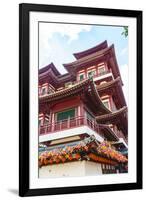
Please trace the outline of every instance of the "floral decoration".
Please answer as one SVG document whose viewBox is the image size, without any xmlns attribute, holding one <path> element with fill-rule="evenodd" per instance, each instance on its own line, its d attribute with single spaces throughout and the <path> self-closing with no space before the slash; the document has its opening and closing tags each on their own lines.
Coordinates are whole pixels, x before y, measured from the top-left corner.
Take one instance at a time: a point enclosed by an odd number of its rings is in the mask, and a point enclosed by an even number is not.
<svg viewBox="0 0 146 200">
<path fill-rule="evenodd" d="M 126 157 L 124 156 L 119 152 L 113 148 L 110 142 L 105 141 L 101 143 L 97 145 L 97 144 L 93 142 L 89 144 L 85 144 L 84 142 L 80 142 L 80 143 L 74 146 L 65 146 L 64 148 L 60 148 L 49 151 L 46 151 L 40 154 L 39 159 L 39 167 L 43 166 L 45 165 L 62 163 L 70 161 L 85 160 L 92 160 L 98 162 L 112 164 L 116 164 L 117 162 L 121 163 L 125 163 L 128 161 Z"/>
</svg>

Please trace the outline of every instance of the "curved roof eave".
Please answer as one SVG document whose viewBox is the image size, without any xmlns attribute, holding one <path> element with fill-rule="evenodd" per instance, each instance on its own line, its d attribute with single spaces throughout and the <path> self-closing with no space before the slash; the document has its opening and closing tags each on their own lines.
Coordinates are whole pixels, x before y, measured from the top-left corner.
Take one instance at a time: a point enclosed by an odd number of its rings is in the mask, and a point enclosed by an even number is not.
<svg viewBox="0 0 146 200">
<path fill-rule="evenodd" d="M 74 53 L 73 54 L 77 60 L 78 59 L 79 59 L 86 56 L 96 52 L 104 49 L 108 47 L 107 42 L 107 40 L 104 41 L 97 45 L 93 47 L 86 50 L 80 52 Z"/>
<path fill-rule="evenodd" d="M 110 120 L 111 118 L 115 118 L 121 114 L 124 113 L 128 112 L 127 111 L 127 107 L 125 106 L 120 109 L 114 112 L 111 112 L 111 113 L 99 116 L 96 117 L 97 122 L 105 120 Z"/>
<path fill-rule="evenodd" d="M 48 101 L 53 101 L 57 99 L 57 100 L 63 98 L 67 96 L 69 96 L 74 93 L 78 91 L 77 90 L 78 88 L 83 89 L 83 86 L 87 85 L 89 83 L 89 79 L 85 80 L 84 80 L 80 82 L 77 84 L 76 84 L 69 88 L 65 88 L 65 89 L 54 92 L 55 93 L 48 94 L 44 96 L 40 97 L 40 101 L 42 100 L 46 101 L 50 102 Z"/>
<path fill-rule="evenodd" d="M 117 135 L 115 133 L 108 125 L 102 124 L 98 124 L 100 128 L 98 129 L 105 129 L 108 133 L 112 135 L 112 137 L 114 137 L 118 142 L 119 139 Z"/>
<path fill-rule="evenodd" d="M 101 106 L 101 110 L 102 110 L 107 114 L 111 113 L 111 112 L 103 103 L 99 95 L 95 84 L 93 80 L 94 79 L 90 79 L 92 80 L 92 85 L 94 92 L 93 94 L 95 94 L 95 99 L 97 99 L 97 104 Z"/>
<path fill-rule="evenodd" d="M 63 65 L 69 72 L 69 68 L 72 67 L 77 67 L 77 66 L 90 61 L 94 59 L 100 58 L 107 54 L 110 50 L 111 52 L 112 47 L 113 49 L 114 47 L 113 43 L 112 45 L 102 50 L 91 54 L 81 58 L 77 60 L 70 63 L 63 64 Z"/>
<path fill-rule="evenodd" d="M 51 62 L 51 63 L 44 67 L 40 69 L 39 70 L 39 75 L 46 72 L 50 69 L 52 69 L 52 70 L 56 76 L 61 75 L 60 73 L 55 66 L 54 63 Z"/>
<path fill-rule="evenodd" d="M 119 75 L 117 78 L 111 81 L 97 86 L 98 93 L 99 92 L 100 92 L 107 89 L 111 87 L 117 86 L 118 88 L 118 95 L 120 92 L 121 96 L 122 105 L 125 106 L 127 105 L 126 102 L 123 92 L 122 87 L 121 85 L 122 85 L 121 77 Z M 120 84 L 118 84 L 119 82 Z"/>
<path fill-rule="evenodd" d="M 66 88 L 64 89 L 51 94 L 45 95 L 39 98 L 41 103 L 46 102 L 50 102 L 55 101 L 68 97 L 72 95 L 74 95 L 80 92 L 80 93 L 83 92 L 86 94 L 86 91 L 84 89 L 85 86 L 89 86 L 89 84 L 92 91 L 92 92 L 88 94 L 94 102 L 95 104 L 98 108 L 98 110 L 102 112 L 103 113 L 111 113 L 111 111 L 106 108 L 102 102 L 99 95 L 95 85 L 92 79 L 86 79 L 76 84 L 69 88 Z"/>
<path fill-rule="evenodd" d="M 53 78 L 56 82 L 57 83 L 59 84 L 59 82 L 62 82 L 66 80 L 75 79 L 72 75 L 68 73 L 64 74 L 56 75 L 52 69 L 53 68 L 49 68 L 49 69 L 44 72 L 43 71 L 40 75 L 39 73 L 39 80 L 41 80 L 47 77 L 48 76 L 50 76 L 52 78 L 53 76 Z"/>
<path fill-rule="evenodd" d="M 109 82 L 103 83 L 105 84 L 97 85 L 97 90 L 99 91 L 104 90 L 108 88 L 113 86 L 115 84 L 121 81 L 121 79 L 122 78 L 118 77 L 117 78 Z"/>
<path fill-rule="evenodd" d="M 113 63 L 114 70 L 116 75 L 119 76 L 120 76 L 122 85 L 123 85 L 123 80 L 122 82 L 121 74 L 119 69 L 117 60 L 115 51 L 114 44 L 112 50 L 111 48 L 112 53 Z"/>
</svg>

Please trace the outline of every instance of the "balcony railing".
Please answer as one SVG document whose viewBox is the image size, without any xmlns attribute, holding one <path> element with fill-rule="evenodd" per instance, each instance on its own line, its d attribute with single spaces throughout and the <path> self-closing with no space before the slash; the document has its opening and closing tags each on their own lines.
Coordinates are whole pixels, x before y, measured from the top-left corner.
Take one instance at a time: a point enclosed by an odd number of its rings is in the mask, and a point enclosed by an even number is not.
<svg viewBox="0 0 146 200">
<path fill-rule="evenodd" d="M 110 70 L 106 70 L 102 72 L 98 72 L 98 74 L 91 75 L 90 78 L 93 77 L 91 78 L 96 78 L 104 76 L 104 75 L 112 73 L 112 71 Z M 82 81 L 80 80 L 76 81 L 78 82 Z M 86 79 L 85 77 L 84 80 Z M 89 77 L 88 76 L 88 78 L 89 78 Z M 76 83 L 76 82 L 75 81 L 75 83 Z"/>
<path fill-rule="evenodd" d="M 52 133 L 61 131 L 69 129 L 83 126 L 87 126 L 91 128 L 93 130 L 103 138 L 106 138 L 105 134 L 103 134 L 102 130 L 103 128 L 107 128 L 109 131 L 108 135 L 109 134 L 110 134 L 116 138 L 118 139 L 119 138 L 119 134 L 118 136 L 117 131 L 112 130 L 108 125 L 101 124 L 97 124 L 97 123 L 93 118 L 93 120 L 88 118 L 85 116 L 78 116 L 74 118 L 70 118 L 65 120 L 60 121 L 45 125 L 39 127 L 39 135 L 51 134 Z M 124 138 L 123 136 L 122 138 Z"/>
<path fill-rule="evenodd" d="M 95 131 L 100 132 L 98 131 L 99 127 L 97 123 L 96 122 L 96 121 L 90 119 L 84 116 L 77 116 L 79 117 L 72 118 L 65 120 L 59 121 L 51 124 L 43 125 L 45 126 L 40 126 L 39 130 L 39 134 L 41 135 L 48 134 L 53 132 L 60 131 L 73 128 L 85 125 L 89 127 Z"/>
<path fill-rule="evenodd" d="M 111 73 L 111 70 L 106 70 L 102 72 L 97 73 L 99 74 L 97 75 L 96 76 L 96 77 L 103 76 L 103 75 Z"/>
<path fill-rule="evenodd" d="M 52 87 L 54 86 L 49 85 L 49 89 L 48 87 L 45 91 L 39 93 L 39 97 L 49 94 L 56 92 L 54 91 L 59 91 L 54 89 L 56 88 Z M 105 70 L 107 71 L 99 72 L 99 73 L 92 76 L 91 77 L 95 78 L 102 77 L 104 75 L 111 73 L 111 70 Z M 70 87 L 76 84 L 77 83 L 78 83 L 82 80 L 78 80 L 78 81 L 71 82 L 73 83 L 68 86 L 69 87 Z M 58 88 L 60 89 L 58 90 L 62 90 L 68 87 L 61 87 L 63 88 Z M 84 78 L 83 80 L 87 79 L 88 78 Z"/>
</svg>

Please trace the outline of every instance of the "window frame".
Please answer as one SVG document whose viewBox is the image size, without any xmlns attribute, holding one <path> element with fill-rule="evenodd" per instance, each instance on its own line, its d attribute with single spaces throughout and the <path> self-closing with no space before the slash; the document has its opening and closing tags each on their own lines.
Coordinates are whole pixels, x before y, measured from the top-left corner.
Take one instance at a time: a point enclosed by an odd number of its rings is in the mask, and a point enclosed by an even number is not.
<svg viewBox="0 0 146 200">
<path fill-rule="evenodd" d="M 99 66 L 98 65 L 97 72 L 98 70 L 98 75 L 104 75 L 101 73 L 106 72 L 106 67 L 104 63 L 103 65 Z M 104 71 L 102 72 L 99 71 L 102 69 L 104 69 Z"/>
<path fill-rule="evenodd" d="M 73 108 L 69 108 L 55 113 L 55 122 L 60 122 L 68 119 L 72 119 L 76 117 L 77 109 L 78 108 L 74 107 Z M 74 117 L 73 118 L 69 118 L 61 120 L 57 120 L 57 114 L 62 113 L 66 111 L 73 110 L 74 108 L 75 113 Z"/>
<path fill-rule="evenodd" d="M 78 80 L 80 81 L 83 81 L 85 78 L 85 73 L 79 73 L 78 76 Z M 83 79 L 81 80 L 80 77 L 82 75 L 83 75 Z"/>
<path fill-rule="evenodd" d="M 89 70 L 87 73 L 87 77 L 90 78 L 92 77 L 92 78 L 96 76 L 96 69 L 91 69 L 93 70 Z M 93 76 L 93 73 L 92 75 L 91 77 L 89 77 L 89 73 L 91 73 L 94 72 L 95 72 Z"/>
<path fill-rule="evenodd" d="M 108 103 L 108 107 L 104 105 L 107 109 L 111 110 L 111 108 L 110 99 L 108 98 L 106 99 L 104 99 L 102 100 L 103 104 L 106 103 Z"/>
</svg>

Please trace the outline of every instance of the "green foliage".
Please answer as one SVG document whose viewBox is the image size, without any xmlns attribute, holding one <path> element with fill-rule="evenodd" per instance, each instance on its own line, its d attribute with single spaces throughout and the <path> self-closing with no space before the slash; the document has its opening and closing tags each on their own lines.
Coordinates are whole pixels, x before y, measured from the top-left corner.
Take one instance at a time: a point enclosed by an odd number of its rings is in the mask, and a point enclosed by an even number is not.
<svg viewBox="0 0 146 200">
<path fill-rule="evenodd" d="M 123 32 L 121 34 L 125 36 L 125 39 L 128 35 L 128 27 L 126 26 L 122 28 L 124 29 Z"/>
</svg>

